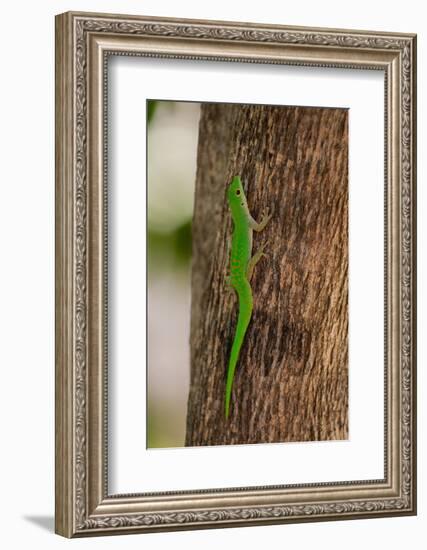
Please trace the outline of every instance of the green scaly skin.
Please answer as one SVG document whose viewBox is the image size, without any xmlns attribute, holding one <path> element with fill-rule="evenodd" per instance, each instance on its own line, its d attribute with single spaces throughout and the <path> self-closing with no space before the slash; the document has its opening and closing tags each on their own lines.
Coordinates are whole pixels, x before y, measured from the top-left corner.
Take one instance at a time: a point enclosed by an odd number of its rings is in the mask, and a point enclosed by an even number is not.
<svg viewBox="0 0 427 550">
<path fill-rule="evenodd" d="M 232 388 L 235 370 L 238 361 L 239 355 L 252 314 L 253 306 L 253 299 L 250 281 L 254 267 L 262 256 L 266 256 L 263 251 L 264 246 L 252 257 L 252 240 L 253 230 L 260 231 L 266 226 L 271 217 L 266 211 L 261 222 L 257 223 L 250 214 L 240 177 L 235 175 L 227 191 L 227 198 L 234 225 L 230 259 L 230 267 L 231 273 L 229 279 L 230 287 L 236 291 L 238 297 L 239 311 L 237 325 L 229 360 L 227 375 L 225 397 L 225 417 L 228 419 Z"/>
</svg>

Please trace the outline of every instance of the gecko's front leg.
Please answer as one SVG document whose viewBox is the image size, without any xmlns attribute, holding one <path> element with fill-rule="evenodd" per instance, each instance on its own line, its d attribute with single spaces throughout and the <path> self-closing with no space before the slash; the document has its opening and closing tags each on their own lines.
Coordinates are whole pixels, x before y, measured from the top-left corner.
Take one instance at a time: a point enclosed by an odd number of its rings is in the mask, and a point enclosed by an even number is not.
<svg viewBox="0 0 427 550">
<path fill-rule="evenodd" d="M 263 230 L 266 226 L 272 216 L 269 212 L 268 208 L 264 208 L 263 215 L 261 220 L 258 224 L 254 218 L 250 217 L 249 221 L 251 229 L 252 229 L 257 232 L 259 232 Z"/>
</svg>

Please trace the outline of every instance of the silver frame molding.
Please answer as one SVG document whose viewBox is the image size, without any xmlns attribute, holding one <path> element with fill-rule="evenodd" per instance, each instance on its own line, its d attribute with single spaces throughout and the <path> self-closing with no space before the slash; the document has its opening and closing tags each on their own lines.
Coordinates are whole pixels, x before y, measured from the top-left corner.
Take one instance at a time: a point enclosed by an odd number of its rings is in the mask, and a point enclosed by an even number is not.
<svg viewBox="0 0 427 550">
<path fill-rule="evenodd" d="M 416 35 L 408 34 L 324 29 L 70 12 L 56 16 L 56 445 L 56 532 L 66 537 L 310 521 L 407 515 L 416 514 L 416 216 L 416 140 Z M 109 496 L 107 484 L 106 307 L 106 142 L 107 60 L 109 55 L 128 55 L 255 63 L 294 64 L 303 66 L 361 68 L 385 71 L 385 183 L 386 273 L 385 318 L 386 333 L 385 392 L 385 479 L 272 487 L 258 487 Z"/>
</svg>

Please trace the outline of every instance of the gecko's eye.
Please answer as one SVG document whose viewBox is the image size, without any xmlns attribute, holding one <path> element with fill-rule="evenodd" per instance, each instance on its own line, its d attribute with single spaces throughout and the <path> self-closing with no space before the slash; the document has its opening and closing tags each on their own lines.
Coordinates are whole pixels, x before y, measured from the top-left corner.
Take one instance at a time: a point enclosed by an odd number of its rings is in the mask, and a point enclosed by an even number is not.
<svg viewBox="0 0 427 550">
<path fill-rule="evenodd" d="M 240 195 L 240 191 L 238 188 L 236 191 L 236 195 L 239 196 Z"/>
</svg>

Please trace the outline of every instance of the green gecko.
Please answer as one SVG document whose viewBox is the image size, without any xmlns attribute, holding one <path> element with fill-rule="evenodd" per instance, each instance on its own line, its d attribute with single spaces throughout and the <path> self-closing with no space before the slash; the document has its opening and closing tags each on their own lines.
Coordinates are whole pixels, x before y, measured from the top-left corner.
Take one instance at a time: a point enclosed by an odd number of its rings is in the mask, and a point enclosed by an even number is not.
<svg viewBox="0 0 427 550">
<path fill-rule="evenodd" d="M 261 257 L 266 255 L 263 251 L 265 244 L 252 256 L 252 242 L 253 230 L 258 232 L 264 229 L 271 217 L 266 210 L 260 223 L 256 222 L 250 214 L 240 177 L 235 175 L 227 191 L 227 198 L 234 225 L 231 248 L 230 263 L 231 274 L 228 278 L 230 288 L 236 292 L 238 296 L 239 309 L 237 325 L 229 360 L 227 375 L 225 397 L 225 417 L 228 418 L 232 387 L 234 374 L 240 351 L 252 315 L 253 305 L 252 289 L 250 283 L 254 268 Z"/>
</svg>

